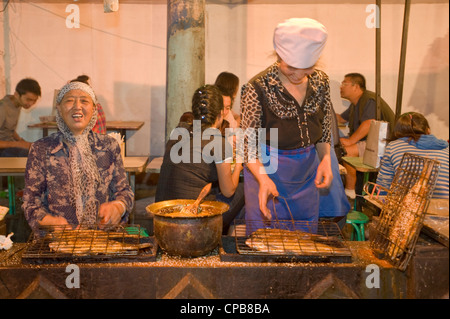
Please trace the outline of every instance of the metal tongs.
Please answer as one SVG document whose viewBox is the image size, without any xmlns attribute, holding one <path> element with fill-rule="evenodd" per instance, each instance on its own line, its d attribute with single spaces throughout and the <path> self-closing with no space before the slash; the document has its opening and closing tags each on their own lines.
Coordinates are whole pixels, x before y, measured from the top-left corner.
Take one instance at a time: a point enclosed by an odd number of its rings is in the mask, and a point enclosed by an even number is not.
<svg viewBox="0 0 450 319">
<path fill-rule="evenodd" d="M 198 197 L 195 202 L 187 206 L 183 207 L 181 211 L 179 212 L 182 214 L 198 214 L 198 207 L 200 203 L 206 196 L 210 191 L 212 186 L 212 183 L 209 183 L 202 189 Z"/>
</svg>

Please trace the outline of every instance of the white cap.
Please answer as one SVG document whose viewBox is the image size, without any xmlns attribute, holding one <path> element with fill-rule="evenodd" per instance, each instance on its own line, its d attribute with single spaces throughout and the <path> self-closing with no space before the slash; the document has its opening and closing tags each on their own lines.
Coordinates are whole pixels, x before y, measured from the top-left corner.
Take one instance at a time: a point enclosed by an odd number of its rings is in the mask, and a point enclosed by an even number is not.
<svg viewBox="0 0 450 319">
<path fill-rule="evenodd" d="M 301 69 L 306 69 L 312 67 L 318 60 L 325 45 L 328 34 L 326 28 L 316 20 L 308 18 L 291 18 L 279 24 L 278 25 L 275 30 L 273 40 L 275 50 L 282 60 L 290 66 Z"/>
</svg>

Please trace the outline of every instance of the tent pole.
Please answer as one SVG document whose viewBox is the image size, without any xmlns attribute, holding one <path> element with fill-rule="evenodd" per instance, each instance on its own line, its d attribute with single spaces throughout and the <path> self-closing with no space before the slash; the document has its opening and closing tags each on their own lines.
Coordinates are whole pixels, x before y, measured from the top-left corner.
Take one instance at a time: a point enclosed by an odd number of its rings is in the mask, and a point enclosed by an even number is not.
<svg viewBox="0 0 450 319">
<path fill-rule="evenodd" d="M 378 10 L 376 17 L 377 21 L 376 22 L 376 85 L 375 89 L 376 97 L 376 120 L 380 120 L 381 118 L 380 110 L 381 92 L 381 35 L 381 0 L 376 0 L 377 12 Z"/>
<path fill-rule="evenodd" d="M 404 79 L 405 66 L 406 54 L 407 44 L 408 30 L 410 10 L 410 0 L 405 0 L 403 27 L 402 37 L 401 50 L 399 68 L 398 84 L 397 93 L 397 100 L 396 105 L 395 120 L 397 120 L 401 114 Z"/>
</svg>

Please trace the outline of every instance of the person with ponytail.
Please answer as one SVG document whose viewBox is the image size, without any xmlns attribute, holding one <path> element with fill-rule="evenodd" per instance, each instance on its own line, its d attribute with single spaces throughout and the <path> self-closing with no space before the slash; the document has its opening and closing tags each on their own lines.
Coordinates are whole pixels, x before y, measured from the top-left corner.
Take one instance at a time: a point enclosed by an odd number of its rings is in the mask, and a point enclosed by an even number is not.
<svg viewBox="0 0 450 319">
<path fill-rule="evenodd" d="M 223 201 L 230 205 L 230 210 L 223 214 L 224 224 L 224 234 L 244 205 L 243 192 L 243 185 L 239 183 L 240 172 L 242 168 L 242 163 L 237 163 L 232 171 L 232 154 L 231 149 L 219 129 L 222 123 L 224 115 L 224 105 L 221 91 L 215 85 L 205 85 L 196 90 L 192 99 L 192 106 L 193 122 L 176 128 L 172 131 L 170 139 L 167 143 L 156 191 L 155 202 L 177 199 L 196 199 L 203 188 L 209 183 L 213 183 L 213 190 L 206 199 Z"/>
<path fill-rule="evenodd" d="M 107 135 L 91 132 L 97 120 L 96 97 L 94 92 L 90 86 L 81 82 L 70 82 L 62 87 L 57 96 L 57 112 L 56 119 L 58 131 L 33 143 L 31 147 L 27 162 L 25 176 L 25 186 L 22 206 L 26 218 L 32 230 L 37 231 L 40 226 L 57 225 L 69 225 L 74 228 L 81 224 L 86 225 L 99 224 L 117 224 L 126 222 L 134 204 L 134 194 L 129 184 L 123 164 L 119 145 L 115 139 Z"/>
<path fill-rule="evenodd" d="M 385 154 L 382 158 L 376 183 L 385 188 L 389 189 L 396 171 L 400 164 L 404 153 L 410 153 L 420 156 L 434 159 L 440 162 L 440 168 L 434 192 L 432 198 L 449 199 L 449 146 L 448 142 L 437 138 L 431 134 L 431 130 L 427 120 L 422 114 L 415 112 L 408 112 L 400 116 L 395 125 L 392 138 L 386 148 Z"/>
</svg>

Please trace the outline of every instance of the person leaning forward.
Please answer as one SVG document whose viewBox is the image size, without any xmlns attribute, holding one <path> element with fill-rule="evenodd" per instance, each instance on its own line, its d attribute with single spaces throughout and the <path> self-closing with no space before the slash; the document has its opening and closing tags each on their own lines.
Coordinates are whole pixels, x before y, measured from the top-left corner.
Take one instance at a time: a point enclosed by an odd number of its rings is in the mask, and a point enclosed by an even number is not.
<svg viewBox="0 0 450 319">
<path fill-rule="evenodd" d="M 315 20 L 306 18 L 293 18 L 280 23 L 274 31 L 274 47 L 278 57 L 278 61 L 253 78 L 242 88 L 241 99 L 241 127 L 243 131 L 249 130 L 250 134 L 244 138 L 245 167 L 244 176 L 246 232 L 250 233 L 259 228 L 267 227 L 267 220 L 292 220 L 317 223 L 319 214 L 319 188 L 329 188 L 333 178 L 330 153 L 332 115 L 328 76 L 322 71 L 314 68 L 325 45 L 328 34 L 325 27 Z M 260 145 L 263 153 L 270 153 L 270 161 L 263 163 L 256 156 L 256 147 L 251 141 L 258 141 L 259 130 L 265 128 L 266 136 L 262 138 L 266 145 Z M 269 166 L 274 162 L 278 163 L 276 170 Z M 277 132 L 277 137 L 272 136 L 272 131 Z"/>
<path fill-rule="evenodd" d="M 223 202 L 229 205 L 229 210 L 223 214 L 223 232 L 227 235 L 228 228 L 244 206 L 243 193 L 243 187 L 239 182 L 240 173 L 242 168 L 242 163 L 237 163 L 232 170 L 232 154 L 228 151 L 227 142 L 220 129 L 224 116 L 224 104 L 221 90 L 217 87 L 212 85 L 205 85 L 195 91 L 192 100 L 192 114 L 184 113 L 180 120 L 180 124 L 171 134 L 171 138 L 167 143 L 155 196 L 155 202 L 178 199 L 196 199 L 201 191 L 207 184 L 212 183 L 213 188 L 207 199 Z"/>
<path fill-rule="evenodd" d="M 358 73 L 348 73 L 344 78 L 341 84 L 340 91 L 341 97 L 350 101 L 350 106 L 342 114 L 336 114 L 339 123 L 348 123 L 349 127 L 349 136 L 340 138 L 341 143 L 349 157 L 363 157 L 366 145 L 366 140 L 370 127 L 371 121 L 376 119 L 376 114 L 377 110 L 375 93 L 366 89 L 366 82 L 364 76 Z M 343 164 L 347 171 L 345 178 L 345 192 L 348 197 L 352 199 L 356 197 L 355 189 L 356 181 L 356 170 L 348 164 L 344 163 Z M 395 119 L 394 113 L 385 101 L 381 98 L 380 105 L 381 120 L 389 122 L 392 129 Z"/>
<path fill-rule="evenodd" d="M 17 84 L 13 95 L 6 95 L 0 102 L 0 157 L 27 157 L 31 143 L 25 140 L 17 134 L 16 130 L 20 114 L 22 108 L 29 109 L 35 104 L 41 95 L 41 89 L 37 81 L 26 77 Z"/>
</svg>

